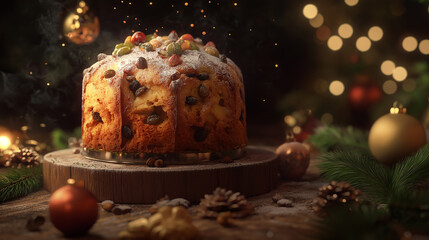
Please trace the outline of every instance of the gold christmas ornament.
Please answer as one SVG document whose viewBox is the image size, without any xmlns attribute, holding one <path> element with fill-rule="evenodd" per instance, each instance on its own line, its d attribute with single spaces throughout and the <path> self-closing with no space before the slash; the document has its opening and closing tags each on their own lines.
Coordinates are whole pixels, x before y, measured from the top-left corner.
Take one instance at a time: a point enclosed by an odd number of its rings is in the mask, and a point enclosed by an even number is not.
<svg viewBox="0 0 429 240">
<path fill-rule="evenodd" d="M 77 7 L 64 18 L 63 27 L 63 34 L 71 41 L 76 44 L 88 44 L 93 42 L 98 36 L 100 30 L 100 26 L 99 19 L 90 11 L 88 6 L 85 1 L 80 1 Z"/>
<path fill-rule="evenodd" d="M 287 134 L 286 142 L 278 147 L 276 151 L 279 161 L 279 169 L 280 175 L 282 179 L 293 180 L 297 180 L 301 178 L 305 173 L 309 165 L 310 159 L 310 152 L 302 143 L 294 141 L 294 137 L 292 133 Z"/>
<path fill-rule="evenodd" d="M 406 108 L 399 106 L 395 102 L 389 113 L 379 118 L 372 126 L 369 133 L 369 147 L 371 152 L 378 161 L 387 165 L 391 165 L 400 161 L 419 150 L 422 146 L 426 144 L 426 136 L 425 131 L 421 123 L 416 119 L 406 113 Z"/>
</svg>

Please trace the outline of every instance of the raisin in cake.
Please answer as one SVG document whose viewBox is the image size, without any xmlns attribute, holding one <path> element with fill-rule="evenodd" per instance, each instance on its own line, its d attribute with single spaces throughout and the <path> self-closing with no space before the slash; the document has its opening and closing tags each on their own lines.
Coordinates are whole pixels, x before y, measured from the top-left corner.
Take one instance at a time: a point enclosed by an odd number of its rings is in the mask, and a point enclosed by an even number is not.
<svg viewBox="0 0 429 240">
<path fill-rule="evenodd" d="M 139 31 L 127 37 L 124 43 L 117 44 L 112 55 L 99 54 L 97 62 L 84 71 L 82 105 L 82 144 L 87 149 L 117 152 L 142 153 L 178 153 L 185 152 L 228 151 L 247 145 L 246 124 L 246 115 L 242 72 L 227 56 L 220 55 L 212 41 L 204 45 L 200 39 L 195 39 L 189 34 L 184 34 L 180 38 L 174 30 L 167 36 L 145 35 Z"/>
</svg>

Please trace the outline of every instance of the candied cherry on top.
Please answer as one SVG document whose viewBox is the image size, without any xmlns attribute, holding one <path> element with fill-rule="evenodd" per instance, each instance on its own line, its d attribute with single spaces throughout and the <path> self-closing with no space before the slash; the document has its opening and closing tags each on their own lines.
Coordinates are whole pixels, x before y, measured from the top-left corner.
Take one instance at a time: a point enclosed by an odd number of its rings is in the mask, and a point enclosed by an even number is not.
<svg viewBox="0 0 429 240">
<path fill-rule="evenodd" d="M 204 47 L 204 48 L 209 47 L 214 47 L 215 48 L 216 47 L 214 43 L 212 41 L 208 41 L 210 42 L 207 42 L 205 46 Z"/>
<path fill-rule="evenodd" d="M 142 32 L 138 31 L 134 33 L 131 38 L 131 42 L 135 45 L 139 45 L 139 43 L 143 43 L 146 42 L 146 35 Z"/>
<path fill-rule="evenodd" d="M 168 61 L 170 67 L 171 65 L 172 67 L 178 65 L 182 63 L 182 60 L 181 60 L 179 55 L 175 54 L 173 54 Z"/>
<path fill-rule="evenodd" d="M 181 37 L 181 39 L 190 41 L 194 41 L 194 39 L 192 35 L 190 34 L 183 34 Z"/>
</svg>

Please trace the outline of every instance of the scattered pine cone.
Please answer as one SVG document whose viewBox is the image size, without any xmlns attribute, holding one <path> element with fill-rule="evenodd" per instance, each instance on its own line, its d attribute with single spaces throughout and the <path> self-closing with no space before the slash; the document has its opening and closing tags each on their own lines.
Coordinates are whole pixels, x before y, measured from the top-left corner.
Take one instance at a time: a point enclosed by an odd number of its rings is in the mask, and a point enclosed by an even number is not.
<svg viewBox="0 0 429 240">
<path fill-rule="evenodd" d="M 206 194 L 203 200 L 202 198 L 200 204 L 198 207 L 198 214 L 202 217 L 213 218 L 217 218 L 220 213 L 230 211 L 233 218 L 241 218 L 250 215 L 254 213 L 254 207 L 246 200 L 244 195 L 242 195 L 238 192 L 233 193 L 231 190 L 227 190 L 219 187 L 214 190 L 212 195 Z"/>
<path fill-rule="evenodd" d="M 37 152 L 30 148 L 23 148 L 19 150 L 14 152 L 10 155 L 8 157 L 4 164 L 5 167 L 13 167 L 20 168 L 23 166 L 29 168 L 33 166 L 36 166 L 40 164 L 40 156 Z"/>
<path fill-rule="evenodd" d="M 334 206 L 345 206 L 359 202 L 358 196 L 360 195 L 360 192 L 353 187 L 347 182 L 340 182 L 332 181 L 331 183 L 324 186 L 319 189 L 318 197 L 313 201 L 313 210 L 317 213 L 322 213 L 327 208 Z"/>
</svg>

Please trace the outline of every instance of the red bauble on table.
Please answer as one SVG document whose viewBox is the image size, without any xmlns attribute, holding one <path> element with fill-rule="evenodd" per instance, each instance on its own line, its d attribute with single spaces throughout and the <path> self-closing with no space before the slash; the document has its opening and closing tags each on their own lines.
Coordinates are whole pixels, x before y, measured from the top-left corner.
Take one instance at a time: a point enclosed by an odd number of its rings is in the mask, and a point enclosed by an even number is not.
<svg viewBox="0 0 429 240">
<path fill-rule="evenodd" d="M 70 184 L 62 187 L 55 191 L 52 195 L 49 202 L 49 212 L 51 221 L 57 229 L 64 233 L 65 236 L 77 236 L 85 234 L 95 223 L 98 217 L 98 208 L 97 201 L 93 194 L 82 187 L 78 186 L 74 184 Z"/>
<path fill-rule="evenodd" d="M 295 142 L 292 135 L 288 135 L 285 143 L 281 145 L 276 149 L 276 153 L 278 157 L 279 161 L 279 172 L 282 179 L 291 180 L 297 180 L 301 178 L 305 173 L 309 165 L 310 159 L 310 152 L 303 144 L 299 142 Z"/>
</svg>

